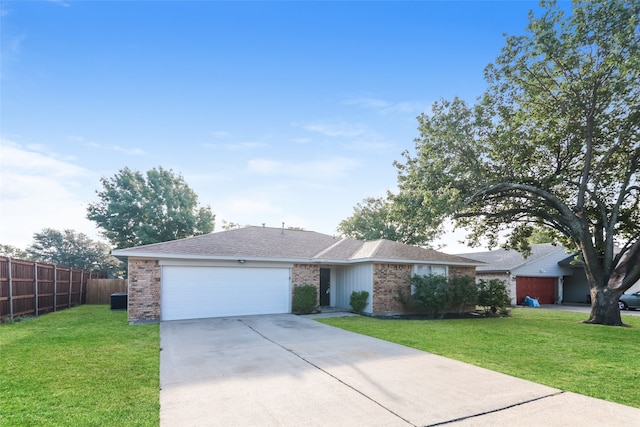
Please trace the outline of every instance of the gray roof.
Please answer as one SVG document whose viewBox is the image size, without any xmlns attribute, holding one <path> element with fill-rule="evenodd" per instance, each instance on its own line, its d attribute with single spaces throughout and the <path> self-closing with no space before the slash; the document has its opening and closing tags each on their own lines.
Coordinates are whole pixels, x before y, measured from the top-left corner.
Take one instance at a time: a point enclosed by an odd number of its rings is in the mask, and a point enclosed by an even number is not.
<svg viewBox="0 0 640 427">
<path fill-rule="evenodd" d="M 477 272 L 502 271 L 509 271 L 516 268 L 559 250 L 564 250 L 563 246 L 555 246 L 549 243 L 544 244 L 535 244 L 531 246 L 532 251 L 530 256 L 526 258 L 520 253 L 514 250 L 506 250 L 502 248 L 484 252 L 469 253 L 459 254 L 460 256 L 484 262 L 486 264 L 478 267 Z"/>
<path fill-rule="evenodd" d="M 446 254 L 437 251 L 386 240 L 360 241 L 354 239 L 338 237 L 310 231 L 252 226 L 171 241 L 112 251 L 113 255 L 121 257 L 171 258 L 192 259 L 235 259 L 284 261 L 297 262 L 340 262 L 345 263 L 369 261 L 426 262 L 464 265 L 481 265 L 477 261 L 459 256 Z"/>
</svg>

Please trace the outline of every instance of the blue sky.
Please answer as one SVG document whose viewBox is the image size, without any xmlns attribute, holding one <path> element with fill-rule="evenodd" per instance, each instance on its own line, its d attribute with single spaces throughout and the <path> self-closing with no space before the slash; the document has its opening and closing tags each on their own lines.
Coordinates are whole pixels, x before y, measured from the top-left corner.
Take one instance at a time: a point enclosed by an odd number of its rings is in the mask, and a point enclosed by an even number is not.
<svg viewBox="0 0 640 427">
<path fill-rule="evenodd" d="M 25 248 L 41 228 L 71 228 L 98 239 L 99 233 L 85 217 L 87 204 L 95 201 L 100 177 L 110 177 L 125 167 L 144 172 L 158 165 L 181 174 L 198 195 L 201 204 L 210 206 L 217 216 L 217 231 L 223 219 L 245 225 L 294 226 L 334 235 L 338 223 L 352 214 L 355 204 L 370 196 L 378 197 L 396 188 L 396 171 L 392 164 L 404 150 L 412 150 L 418 133 L 416 117 L 437 99 L 459 96 L 471 102 L 484 91 L 483 68 L 495 59 L 504 43 L 503 34 L 523 34 L 529 9 L 538 10 L 536 1 L 303 2 L 133 1 L 1 1 L 0 138 L 0 242 Z M 466 252 L 470 249 L 456 243 L 462 233 L 448 234 L 440 243 L 446 253 Z"/>
</svg>

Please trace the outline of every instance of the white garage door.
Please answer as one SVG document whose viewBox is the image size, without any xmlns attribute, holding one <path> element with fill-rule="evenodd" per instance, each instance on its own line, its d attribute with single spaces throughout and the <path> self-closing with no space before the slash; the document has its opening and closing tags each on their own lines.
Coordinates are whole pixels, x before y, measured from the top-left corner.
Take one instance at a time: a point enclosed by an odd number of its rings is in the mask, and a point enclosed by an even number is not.
<svg viewBox="0 0 640 427">
<path fill-rule="evenodd" d="M 261 314 L 290 313 L 290 281 L 288 268 L 260 268 L 164 266 L 162 272 L 161 320 L 172 320 Z"/>
</svg>

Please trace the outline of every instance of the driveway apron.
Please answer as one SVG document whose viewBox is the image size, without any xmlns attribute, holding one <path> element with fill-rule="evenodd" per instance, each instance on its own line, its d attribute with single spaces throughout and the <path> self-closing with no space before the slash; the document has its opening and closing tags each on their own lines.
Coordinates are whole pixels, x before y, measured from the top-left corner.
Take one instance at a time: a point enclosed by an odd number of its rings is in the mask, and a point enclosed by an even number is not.
<svg viewBox="0 0 640 427">
<path fill-rule="evenodd" d="M 161 323 L 160 384 L 161 422 L 162 426 L 409 426 L 450 425 L 479 426 L 507 425 L 556 426 L 579 425 L 640 425 L 640 410 L 551 388 L 399 345 L 349 332 L 316 322 L 307 317 L 284 314 L 165 322 Z"/>
</svg>

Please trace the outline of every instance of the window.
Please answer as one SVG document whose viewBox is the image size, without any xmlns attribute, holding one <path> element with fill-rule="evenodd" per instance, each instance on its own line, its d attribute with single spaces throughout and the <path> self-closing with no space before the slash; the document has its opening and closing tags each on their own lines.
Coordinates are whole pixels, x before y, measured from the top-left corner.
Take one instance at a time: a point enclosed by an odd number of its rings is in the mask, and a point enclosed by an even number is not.
<svg viewBox="0 0 640 427">
<path fill-rule="evenodd" d="M 439 265 L 431 265 L 417 264 L 419 265 L 414 265 L 413 270 L 414 275 L 422 275 L 426 276 L 433 275 L 437 275 L 448 276 L 448 271 L 447 266 Z M 415 289 L 414 285 L 411 285 L 411 295 L 415 295 Z"/>
<path fill-rule="evenodd" d="M 447 266 L 437 265 L 425 265 L 419 264 L 421 265 L 414 265 L 413 274 L 418 275 L 441 275 L 448 276 Z"/>
</svg>

